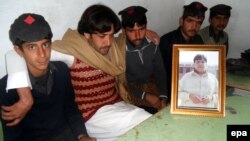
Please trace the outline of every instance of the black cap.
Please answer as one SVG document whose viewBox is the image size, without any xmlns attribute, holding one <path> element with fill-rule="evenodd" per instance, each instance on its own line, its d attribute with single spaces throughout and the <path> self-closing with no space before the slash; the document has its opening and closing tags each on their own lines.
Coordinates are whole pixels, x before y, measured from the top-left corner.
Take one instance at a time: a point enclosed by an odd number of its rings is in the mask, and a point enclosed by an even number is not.
<svg viewBox="0 0 250 141">
<path fill-rule="evenodd" d="M 11 41 L 13 44 L 15 43 L 17 39 L 31 42 L 38 41 L 45 38 L 50 33 L 52 38 L 52 32 L 50 27 L 48 23 L 44 18 L 43 16 L 31 13 L 26 13 L 21 15 L 14 21 L 14 22 L 11 26 L 9 32 L 9 37 Z"/>
<path fill-rule="evenodd" d="M 118 13 L 120 15 L 121 15 L 122 20 L 125 21 L 137 21 L 137 19 L 141 19 L 139 18 L 147 16 L 145 14 L 147 11 L 147 9 L 141 6 L 132 6 L 127 8 L 126 8 Z"/>
<path fill-rule="evenodd" d="M 195 62 L 197 60 L 203 60 L 207 62 L 207 59 L 205 55 L 201 54 L 197 54 L 194 58 L 193 61 Z"/>
<path fill-rule="evenodd" d="M 205 12 L 207 11 L 207 7 L 205 7 L 202 3 L 198 2 L 193 2 L 188 5 L 186 5 L 182 8 L 184 8 L 184 12 L 183 15 L 192 16 L 205 17 Z"/>
<path fill-rule="evenodd" d="M 221 15 L 230 16 L 231 13 L 230 12 L 231 8 L 232 10 L 231 6 L 230 6 L 223 4 L 220 4 L 216 5 L 210 8 L 210 18 L 217 15 Z"/>
</svg>

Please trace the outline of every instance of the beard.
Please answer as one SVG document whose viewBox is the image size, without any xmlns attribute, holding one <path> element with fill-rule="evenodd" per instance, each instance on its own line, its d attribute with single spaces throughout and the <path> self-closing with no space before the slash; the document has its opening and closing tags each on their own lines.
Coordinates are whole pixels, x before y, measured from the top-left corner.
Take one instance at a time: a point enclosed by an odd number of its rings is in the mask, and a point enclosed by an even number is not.
<svg viewBox="0 0 250 141">
<path fill-rule="evenodd" d="M 95 49 L 95 51 L 96 51 L 103 55 L 107 55 L 111 46 L 106 46 L 98 47 L 91 38 L 90 40 L 89 38 L 88 42 L 91 47 Z"/>
<path fill-rule="evenodd" d="M 187 32 L 186 30 L 186 35 L 189 37 L 194 37 L 196 34 L 197 33 L 196 30 L 188 30 Z"/>
<path fill-rule="evenodd" d="M 197 31 L 193 29 L 194 30 L 187 30 L 184 28 L 181 30 L 182 34 L 186 40 L 188 40 L 193 37 L 197 34 Z"/>
<path fill-rule="evenodd" d="M 129 39 L 128 42 L 134 46 L 136 48 L 141 48 L 143 40 L 144 39 L 138 39 L 134 40 L 131 41 Z"/>
</svg>

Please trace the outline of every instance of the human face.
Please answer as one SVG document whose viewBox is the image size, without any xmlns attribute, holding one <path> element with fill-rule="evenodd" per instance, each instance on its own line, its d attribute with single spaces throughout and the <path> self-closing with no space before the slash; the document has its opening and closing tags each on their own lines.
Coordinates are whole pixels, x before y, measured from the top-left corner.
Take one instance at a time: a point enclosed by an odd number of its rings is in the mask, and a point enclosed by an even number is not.
<svg viewBox="0 0 250 141">
<path fill-rule="evenodd" d="M 103 55 L 107 55 L 112 44 L 114 36 L 114 27 L 112 24 L 112 27 L 110 31 L 103 33 L 95 32 L 97 33 L 92 34 L 84 33 L 84 35 L 88 41 L 91 46 L 98 52 Z"/>
<path fill-rule="evenodd" d="M 210 19 L 209 20 L 210 24 L 214 29 L 216 34 L 217 33 L 218 33 L 222 31 L 226 28 L 227 25 L 229 20 L 229 16 L 221 15 L 217 15 L 215 16 Z"/>
<path fill-rule="evenodd" d="M 182 34 L 186 40 L 188 40 L 196 35 L 198 31 L 199 31 L 204 19 L 205 18 L 201 18 L 189 16 L 184 19 L 182 17 L 180 20 L 180 23 Z"/>
<path fill-rule="evenodd" d="M 145 37 L 146 33 L 146 25 L 139 26 L 136 22 L 133 28 L 127 27 L 124 29 L 123 28 L 123 32 L 125 32 L 127 39 L 137 48 L 141 47 L 142 42 Z"/>
<path fill-rule="evenodd" d="M 195 60 L 194 65 L 194 71 L 197 73 L 201 75 L 205 73 L 206 71 L 207 66 L 207 62 L 206 61 L 202 59 L 203 60 Z"/>
<path fill-rule="evenodd" d="M 25 60 L 28 68 L 31 74 L 35 77 L 43 76 L 46 73 L 50 58 L 51 48 L 51 41 L 48 40 L 48 39 L 44 39 L 39 41 L 33 42 L 26 42 L 22 45 L 22 49 L 21 51 L 19 47 L 15 47 L 15 49 L 19 55 L 23 57 Z"/>
</svg>

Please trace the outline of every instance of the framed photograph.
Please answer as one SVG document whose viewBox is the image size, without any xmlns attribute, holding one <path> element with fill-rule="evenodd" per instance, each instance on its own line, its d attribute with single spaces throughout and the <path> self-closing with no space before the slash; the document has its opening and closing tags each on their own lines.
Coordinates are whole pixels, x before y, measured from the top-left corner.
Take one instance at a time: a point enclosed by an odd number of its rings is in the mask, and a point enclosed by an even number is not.
<svg viewBox="0 0 250 141">
<path fill-rule="evenodd" d="M 177 44 L 173 45 L 172 80 L 171 112 L 172 114 L 195 115 L 204 116 L 225 117 L 225 106 L 226 78 L 226 70 L 225 66 L 226 62 L 226 47 L 223 45 L 188 45 Z"/>
</svg>

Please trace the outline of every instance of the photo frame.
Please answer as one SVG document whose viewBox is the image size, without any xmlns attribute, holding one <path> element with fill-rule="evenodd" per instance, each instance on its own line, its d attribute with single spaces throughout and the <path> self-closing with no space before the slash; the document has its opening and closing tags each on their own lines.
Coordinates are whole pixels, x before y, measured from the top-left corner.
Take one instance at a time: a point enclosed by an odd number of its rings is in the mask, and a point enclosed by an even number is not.
<svg viewBox="0 0 250 141">
<path fill-rule="evenodd" d="M 225 117 L 225 104 L 226 82 L 226 47 L 223 45 L 190 45 L 174 44 L 173 47 L 172 70 L 171 101 L 171 113 L 174 114 L 191 115 L 202 116 Z"/>
</svg>

